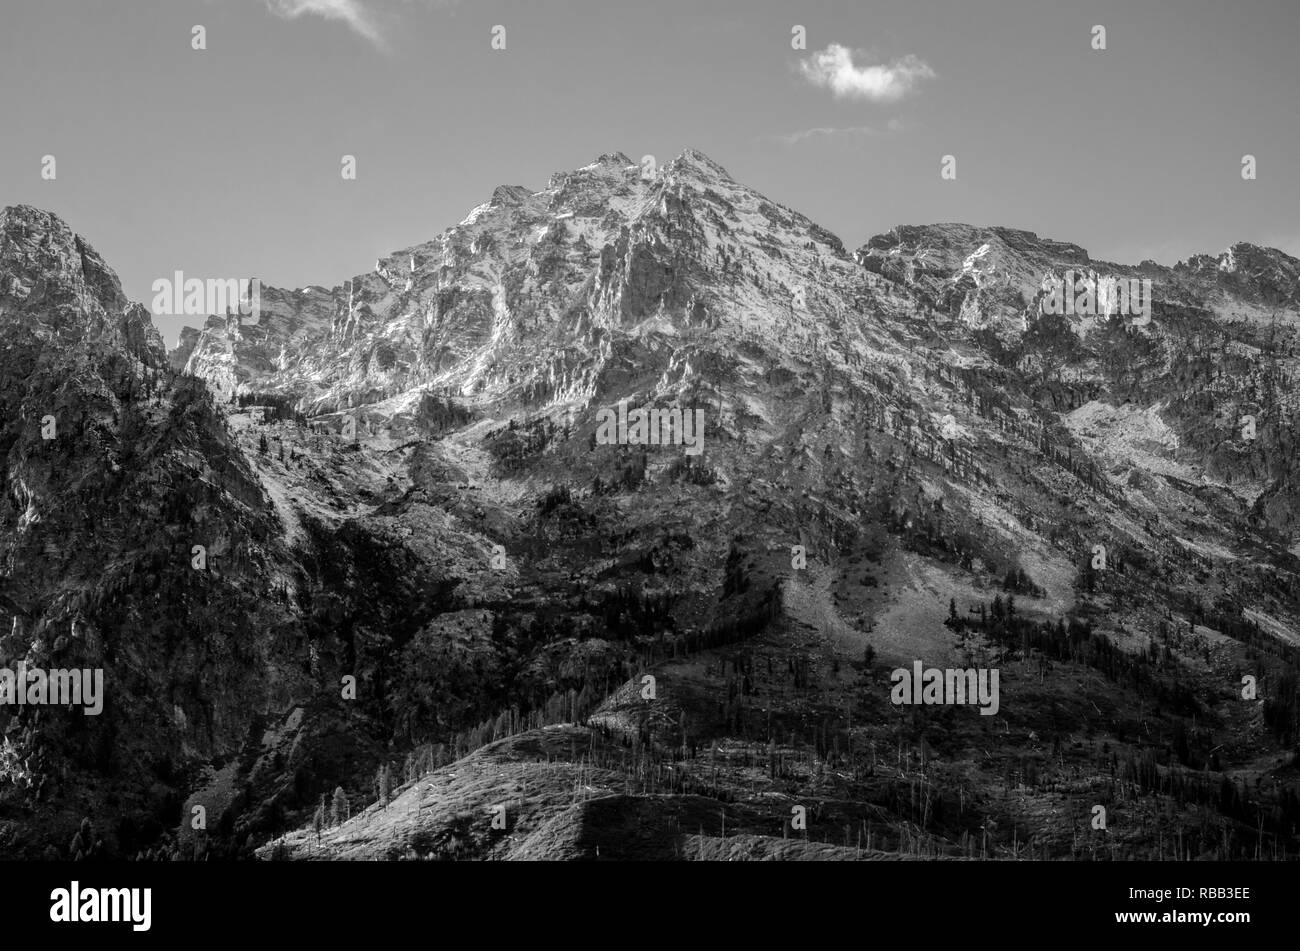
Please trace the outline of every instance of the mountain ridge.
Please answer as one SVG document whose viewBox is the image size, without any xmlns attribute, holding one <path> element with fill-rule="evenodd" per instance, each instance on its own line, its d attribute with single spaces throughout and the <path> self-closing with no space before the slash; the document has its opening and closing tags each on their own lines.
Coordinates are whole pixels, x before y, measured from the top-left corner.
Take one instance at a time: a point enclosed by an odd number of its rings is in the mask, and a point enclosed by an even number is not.
<svg viewBox="0 0 1300 951">
<path fill-rule="evenodd" d="M 1259 815 L 1293 854 L 1295 703 L 1287 698 L 1300 647 L 1300 487 L 1293 478 L 1296 353 L 1294 258 L 1244 245 L 1173 268 L 1094 262 L 1082 248 L 1015 229 L 903 225 L 850 253 L 833 233 L 736 181 L 693 149 L 647 176 L 621 152 L 552 178 L 541 192 L 505 185 L 441 236 L 379 258 L 374 269 L 332 288 L 264 289 L 257 322 L 216 314 L 165 355 L 103 263 L 61 224 L 42 218 L 53 254 L 8 211 L 0 219 L 0 320 L 12 329 L 5 365 L 5 573 L 0 582 L 6 657 L 40 657 L 70 627 L 98 632 L 88 656 L 110 666 L 108 710 L 89 736 L 0 711 L 12 754 L 0 759 L 0 849 L 40 855 L 58 838 L 20 816 L 38 811 L 69 837 L 82 811 L 115 812 L 105 847 L 118 854 L 331 857 L 364 832 L 367 854 L 591 857 L 628 814 L 645 815 L 654 855 L 772 854 L 791 799 L 810 802 L 822 836 L 870 821 L 889 855 L 969 855 L 978 829 L 998 823 L 992 850 L 1010 856 L 1029 835 L 1047 858 L 1088 854 L 1087 821 L 1046 819 L 1058 785 L 1081 816 L 1097 798 L 1146 818 L 1117 828 L 1126 855 L 1155 857 L 1179 828 L 1207 855 L 1236 856 L 1256 844 Z M 890 705 L 888 667 L 916 662 L 1002 666 L 1000 724 Z M 1152 280 L 1150 323 L 1043 313 L 1046 279 L 1076 265 L 1094 276 Z M 600 436 L 599 411 L 617 405 L 703 412 L 702 453 Z M 518 854 L 469 818 L 492 792 L 475 777 L 539 788 L 515 830 L 530 843 Z M 679 826 L 703 815 L 700 796 L 728 803 L 733 842 Z M 338 794 L 346 807 L 327 849 L 298 829 Z M 38 438 L 33 413 L 64 391 L 72 401 L 54 414 L 69 435 L 53 447 Z M 391 787 L 423 804 L 422 782 L 444 791 L 426 818 L 388 810 Z M 1260 706 L 1234 703 L 1245 667 L 1265 686 Z M 1197 804 L 1185 815 L 1146 814 L 1143 796 Z M 92 779 L 79 797 L 51 778 L 62 770 Z M 917 768 L 940 805 L 915 811 Z M 185 824 L 196 804 L 213 816 L 209 834 Z M 93 553 L 72 572 L 50 547 Z M 122 481 L 97 490 L 90 477 L 117 465 Z M 114 566 L 109 584 L 87 584 L 94 562 Z M 595 807 L 576 792 L 599 769 Z M 139 604 L 168 609 L 166 623 L 149 624 Z M 203 570 L 191 566 L 194 543 L 216 556 Z M 657 698 L 639 692 L 646 671 L 658 678 Z M 132 525 L 126 499 L 150 518 Z"/>
</svg>

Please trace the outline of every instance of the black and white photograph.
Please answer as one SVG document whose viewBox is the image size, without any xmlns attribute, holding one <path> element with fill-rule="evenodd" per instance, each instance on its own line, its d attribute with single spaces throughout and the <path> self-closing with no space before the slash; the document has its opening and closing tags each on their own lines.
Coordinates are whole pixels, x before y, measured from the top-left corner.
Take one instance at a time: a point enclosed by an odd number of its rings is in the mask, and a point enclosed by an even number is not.
<svg viewBox="0 0 1300 951">
<path fill-rule="evenodd" d="M 1243 941 L 1287 918 L 1280 869 L 1300 856 L 1300 4 L 1275 0 L 0 0 L 0 876 L 24 890 L 5 918 L 59 936 L 195 936 L 194 894 L 247 910 L 299 906 L 329 941 L 331 887 L 357 903 L 458 908 L 461 889 L 553 893 L 558 862 L 583 904 L 619 904 L 650 891 L 687 916 L 695 901 L 760 922 L 795 889 L 854 907 L 860 894 L 924 920 L 936 942 L 965 932 L 923 890 L 1072 905 L 1045 920 L 1058 932 Z"/>
</svg>

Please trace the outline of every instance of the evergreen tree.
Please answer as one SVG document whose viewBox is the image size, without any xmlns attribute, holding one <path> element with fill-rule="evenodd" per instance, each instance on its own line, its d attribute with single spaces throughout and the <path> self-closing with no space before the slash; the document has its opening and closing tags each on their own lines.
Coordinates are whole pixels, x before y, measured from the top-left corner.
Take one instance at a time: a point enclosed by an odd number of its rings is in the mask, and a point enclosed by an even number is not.
<svg viewBox="0 0 1300 951">
<path fill-rule="evenodd" d="M 350 818 L 350 805 L 342 787 L 338 786 L 334 792 L 332 801 L 331 812 L 331 824 L 336 826 Z"/>
</svg>

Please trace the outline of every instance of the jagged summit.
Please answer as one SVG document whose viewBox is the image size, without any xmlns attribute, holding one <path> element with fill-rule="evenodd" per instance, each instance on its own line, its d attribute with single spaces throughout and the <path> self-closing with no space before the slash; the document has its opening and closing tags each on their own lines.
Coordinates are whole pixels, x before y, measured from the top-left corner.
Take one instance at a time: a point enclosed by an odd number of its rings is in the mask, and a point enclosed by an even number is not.
<svg viewBox="0 0 1300 951">
<path fill-rule="evenodd" d="M 45 212 L 34 206 L 19 203 L 17 204 L 0 207 L 0 227 L 6 226 L 11 218 L 18 218 L 31 215 L 52 215 L 52 213 Z"/>
<path fill-rule="evenodd" d="M 1251 300 L 1256 307 L 1268 312 L 1269 319 L 1283 312 L 1295 313 L 1300 310 L 1300 260 L 1278 249 L 1263 247 L 1247 242 L 1237 242 L 1217 255 L 1202 254 L 1194 255 L 1174 266 L 1172 273 L 1199 283 L 1212 283 Z"/>
<path fill-rule="evenodd" d="M 63 219 L 55 213 L 26 204 L 19 204 L 6 207 L 0 211 L 0 234 L 4 235 L 5 246 L 0 248 L 0 253 L 17 254 L 20 248 L 37 249 L 49 253 L 74 257 L 80 254 L 79 248 L 89 249 L 89 245 L 81 239 Z"/>
<path fill-rule="evenodd" d="M 662 164 L 668 167 L 679 169 L 693 169 L 706 172 L 711 175 L 731 179 L 730 175 L 722 165 L 713 160 L 703 152 L 694 148 L 687 148 L 677 156 Z M 641 164 L 621 151 L 602 153 L 593 163 L 583 167 L 608 166 L 619 169 Z"/>
<path fill-rule="evenodd" d="M 1279 268 L 1294 274 L 1300 270 L 1300 260 L 1282 250 L 1242 241 L 1233 244 L 1218 254 L 1195 254 L 1175 265 L 1176 269 L 1198 270 L 1207 266 L 1227 272 L 1265 268 Z"/>
<path fill-rule="evenodd" d="M 501 185 L 494 189 L 490 202 L 492 206 L 516 205 L 525 200 L 532 192 L 527 187 L 519 185 Z"/>
<path fill-rule="evenodd" d="M 0 227 L 8 227 L 11 222 L 38 224 L 51 229 L 64 229 L 71 230 L 61 217 L 55 213 L 35 206 L 21 203 L 3 207 L 0 211 Z"/>
<path fill-rule="evenodd" d="M 536 392 L 591 399 L 602 371 L 576 356 L 603 345 L 596 336 L 653 321 L 682 330 L 727 327 L 778 334 L 804 319 L 828 320 L 843 304 L 877 292 L 875 277 L 902 288 L 973 329 L 990 328 L 1012 341 L 1024 331 L 1046 279 L 1073 269 L 1117 276 L 1150 276 L 1172 287 L 1173 271 L 1096 262 L 1083 247 L 1023 229 L 955 223 L 901 225 L 870 239 L 851 257 L 837 237 L 804 216 L 734 181 L 725 168 L 697 148 L 651 167 L 621 151 L 608 151 L 590 164 L 553 174 L 543 189 L 503 184 L 456 225 L 433 240 L 383 256 L 371 270 L 307 297 L 263 289 L 264 318 L 256 328 L 211 319 L 198 336 L 188 335 L 172 359 L 225 393 L 274 385 L 314 412 L 360 404 L 380 407 L 381 414 L 405 413 L 422 389 L 433 386 L 490 394 Z M 1218 287 L 1231 280 L 1238 291 L 1274 302 L 1290 271 L 1282 258 L 1261 257 L 1242 244 L 1234 260 L 1255 262 L 1242 273 L 1215 262 L 1183 277 Z M 887 308 L 866 311 L 873 321 L 894 322 L 897 315 Z M 1221 311 L 1233 303 L 1216 291 L 1208 296 Z M 540 357 L 517 367 L 524 349 Z"/>
<path fill-rule="evenodd" d="M 57 214 L 21 203 L 0 210 L 0 320 L 17 323 L 16 331 L 72 341 L 79 347 L 123 348 L 146 363 L 155 364 L 163 359 L 164 346 L 146 308 L 127 299 L 116 274 L 95 250 Z"/>
<path fill-rule="evenodd" d="M 635 164 L 626 154 L 620 151 L 602 153 L 592 164 L 599 165 L 607 165 L 619 167 L 623 167 Z"/>
<path fill-rule="evenodd" d="M 688 148 L 667 164 L 670 169 L 690 169 L 707 176 L 720 178 L 729 181 L 734 181 L 728 171 L 721 165 L 699 150 L 694 148 Z"/>
<path fill-rule="evenodd" d="M 89 243 L 74 231 L 68 223 L 56 213 L 26 204 L 17 204 L 0 209 L 0 235 L 4 236 L 0 248 L 0 254 L 8 255 L 13 263 L 32 268 L 51 266 L 58 259 L 80 268 L 98 281 L 116 287 L 117 293 L 121 293 L 116 275 Z"/>
</svg>

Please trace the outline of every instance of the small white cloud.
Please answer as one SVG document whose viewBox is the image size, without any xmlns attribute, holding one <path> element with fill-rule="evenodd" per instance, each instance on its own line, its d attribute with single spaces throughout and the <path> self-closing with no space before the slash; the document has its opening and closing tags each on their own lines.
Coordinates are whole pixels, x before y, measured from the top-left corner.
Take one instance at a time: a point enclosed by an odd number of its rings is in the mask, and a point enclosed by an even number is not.
<svg viewBox="0 0 1300 951">
<path fill-rule="evenodd" d="M 794 145 L 808 139 L 852 136 L 853 137 L 873 137 L 900 133 L 904 127 L 900 119 L 894 118 L 888 121 L 884 127 L 870 126 L 836 127 L 817 127 L 775 136 L 780 141 L 787 145 Z"/>
<path fill-rule="evenodd" d="M 268 10 L 285 19 L 294 19 L 307 14 L 320 16 L 326 19 L 341 21 L 355 32 L 378 45 L 383 45 L 383 37 L 372 11 L 358 0 L 265 0 Z"/>
<path fill-rule="evenodd" d="M 854 52 L 840 44 L 830 44 L 826 49 L 815 52 L 798 64 L 801 74 L 814 85 L 829 89 L 836 98 L 855 98 L 878 102 L 894 102 L 911 93 L 920 81 L 935 78 L 937 74 L 929 65 L 911 53 L 889 63 L 858 65 L 853 62 Z"/>
<path fill-rule="evenodd" d="M 387 48 L 383 19 L 377 10 L 377 0 L 262 0 L 269 11 L 283 19 L 296 19 L 305 15 L 313 15 L 343 23 L 356 33 L 382 49 Z M 459 0 L 423 0 L 425 5 L 441 8 L 453 7 Z M 409 4 L 414 0 L 405 0 Z"/>
</svg>

